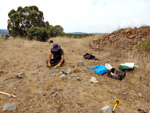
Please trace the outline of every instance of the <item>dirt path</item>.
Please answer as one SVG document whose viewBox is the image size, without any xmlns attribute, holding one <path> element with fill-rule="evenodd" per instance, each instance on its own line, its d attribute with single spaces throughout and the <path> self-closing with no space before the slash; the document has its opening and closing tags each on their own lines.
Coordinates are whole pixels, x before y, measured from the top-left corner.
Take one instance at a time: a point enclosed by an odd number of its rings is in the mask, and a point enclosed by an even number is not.
<svg viewBox="0 0 150 113">
<path fill-rule="evenodd" d="M 98 52 L 99 51 L 94 51 L 89 48 L 89 42 L 94 39 L 92 38 L 75 39 L 61 38 L 53 38 L 54 43 L 59 43 L 64 50 L 66 61 L 62 68 L 56 69 L 47 69 L 45 62 L 49 55 L 50 49 L 53 45 L 46 42 L 29 41 L 20 39 L 10 39 L 5 41 L 1 41 L 0 44 L 0 90 L 17 96 L 17 98 L 10 98 L 4 95 L 0 95 L 0 112 L 2 112 L 3 106 L 8 103 L 15 104 L 17 107 L 16 113 L 98 113 L 98 109 L 105 106 L 109 106 L 113 108 L 115 98 L 120 99 L 122 103 L 116 108 L 116 113 L 139 113 L 136 108 L 142 108 L 148 111 L 150 104 L 150 92 L 149 85 L 150 87 L 149 79 L 150 81 L 149 71 L 144 71 L 149 69 L 150 63 L 146 62 L 149 60 L 140 61 L 137 56 L 129 57 L 132 56 L 126 53 L 128 55 L 119 57 L 113 56 L 109 49 Z M 107 74 L 102 75 L 94 74 L 93 70 L 86 69 L 87 66 L 109 63 L 113 66 L 117 68 L 120 63 L 129 61 L 137 63 L 141 67 L 146 64 L 146 68 L 136 68 L 134 71 L 128 72 L 126 78 L 122 81 L 117 80 L 107 77 Z M 66 79 L 62 80 L 60 78 L 60 71 L 66 71 L 69 69 L 81 71 L 68 76 L 67 74 Z M 100 61 L 88 60 L 83 59 L 83 55 L 88 52 L 92 54 L 101 59 Z M 25 72 L 25 77 L 21 79 L 16 78 L 16 74 L 20 72 Z M 91 77 L 96 77 L 99 82 L 98 84 L 93 84 L 89 82 Z M 77 66 L 78 60 L 83 60 L 85 66 Z M 137 94 L 139 93 L 143 94 L 141 99 Z M 80 77 L 81 81 L 77 80 L 76 76 Z"/>
</svg>

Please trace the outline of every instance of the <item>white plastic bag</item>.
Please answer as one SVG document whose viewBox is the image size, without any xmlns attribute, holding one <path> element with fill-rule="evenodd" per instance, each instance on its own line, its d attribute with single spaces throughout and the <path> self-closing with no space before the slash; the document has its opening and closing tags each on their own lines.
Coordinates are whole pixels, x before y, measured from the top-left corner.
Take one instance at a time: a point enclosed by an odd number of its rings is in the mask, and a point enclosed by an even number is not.
<svg viewBox="0 0 150 113">
<path fill-rule="evenodd" d="M 106 66 L 107 70 L 111 70 L 113 68 L 110 64 L 106 63 L 105 64 L 105 68 Z"/>
</svg>

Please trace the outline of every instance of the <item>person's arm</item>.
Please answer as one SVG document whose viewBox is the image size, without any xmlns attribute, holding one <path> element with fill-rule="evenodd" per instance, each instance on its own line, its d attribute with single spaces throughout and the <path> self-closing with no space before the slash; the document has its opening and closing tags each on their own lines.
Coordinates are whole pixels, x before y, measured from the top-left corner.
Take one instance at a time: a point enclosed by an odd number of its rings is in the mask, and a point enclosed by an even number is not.
<svg viewBox="0 0 150 113">
<path fill-rule="evenodd" d="M 50 62 L 52 57 L 52 53 L 50 53 L 49 57 L 48 62 Z"/>
<path fill-rule="evenodd" d="M 64 55 L 61 55 L 60 65 L 63 63 L 64 59 Z"/>
<path fill-rule="evenodd" d="M 60 67 L 64 60 L 64 55 L 61 55 L 61 60 L 60 61 L 56 66 L 56 68 Z"/>
</svg>

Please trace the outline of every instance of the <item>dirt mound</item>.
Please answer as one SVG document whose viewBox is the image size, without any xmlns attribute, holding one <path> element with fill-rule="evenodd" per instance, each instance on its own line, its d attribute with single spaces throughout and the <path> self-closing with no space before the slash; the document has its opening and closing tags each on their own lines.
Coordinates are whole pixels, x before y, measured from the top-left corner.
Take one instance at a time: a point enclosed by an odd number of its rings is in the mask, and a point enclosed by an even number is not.
<svg viewBox="0 0 150 113">
<path fill-rule="evenodd" d="M 131 29 L 132 28 L 121 29 L 117 31 L 115 31 L 109 34 L 107 34 L 100 38 L 101 39 L 93 40 L 90 44 L 90 48 L 94 49 L 95 50 L 100 50 L 101 47 L 110 44 L 108 45 L 112 45 L 116 48 L 123 50 L 132 50 L 136 44 L 137 44 L 142 41 L 145 41 L 146 37 L 149 36 L 150 36 L 150 26 L 143 26 L 143 27 Z"/>
</svg>

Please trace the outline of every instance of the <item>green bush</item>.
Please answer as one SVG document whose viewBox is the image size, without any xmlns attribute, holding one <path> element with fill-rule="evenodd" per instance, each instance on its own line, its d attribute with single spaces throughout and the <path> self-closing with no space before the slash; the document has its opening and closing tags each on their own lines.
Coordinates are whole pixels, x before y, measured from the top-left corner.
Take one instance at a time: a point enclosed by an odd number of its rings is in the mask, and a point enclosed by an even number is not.
<svg viewBox="0 0 150 113">
<path fill-rule="evenodd" d="M 32 40 L 35 39 L 33 40 L 43 41 L 47 41 L 48 39 L 48 32 L 46 28 L 35 27 L 31 27 L 28 31 L 28 39 Z"/>
<path fill-rule="evenodd" d="M 52 25 L 50 28 L 50 36 L 53 37 L 60 36 L 64 36 L 64 32 L 62 31 L 64 31 L 63 27 L 59 25 L 55 25 L 54 28 Z"/>
<path fill-rule="evenodd" d="M 137 46 L 136 44 L 136 50 L 137 48 L 138 52 L 150 52 L 150 36 L 147 36 L 145 41 L 144 42 L 140 42 Z"/>
</svg>

